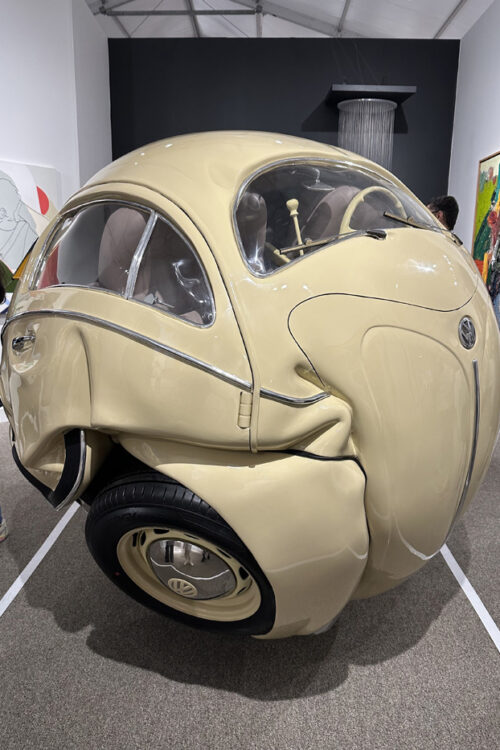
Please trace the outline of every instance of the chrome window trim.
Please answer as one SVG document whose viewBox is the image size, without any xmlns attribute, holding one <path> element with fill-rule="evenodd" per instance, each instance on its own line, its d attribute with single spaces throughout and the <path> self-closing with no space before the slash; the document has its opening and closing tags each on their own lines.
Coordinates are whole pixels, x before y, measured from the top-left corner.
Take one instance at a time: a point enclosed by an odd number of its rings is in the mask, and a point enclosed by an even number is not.
<svg viewBox="0 0 500 750">
<path fill-rule="evenodd" d="M 135 276 L 129 294 L 129 282 L 127 286 L 125 297 L 152 307 L 151 303 L 146 303 L 140 300 L 134 298 L 133 294 L 137 277 L 143 257 L 146 251 L 151 236 L 159 221 L 165 223 L 182 241 L 189 249 L 198 263 L 205 284 L 210 295 L 212 314 L 212 319 L 209 323 L 205 324 L 196 323 L 185 319 L 180 315 L 174 312 L 170 312 L 161 308 L 155 308 L 178 319 L 188 322 L 199 328 L 208 328 L 215 322 L 216 314 L 215 300 L 212 287 L 204 265 L 195 247 L 183 231 L 176 227 L 174 223 L 158 212 L 154 212 L 155 218 L 153 224 L 144 244 L 143 243 L 144 235 L 141 239 L 132 262 L 131 267 L 135 264 L 134 269 Z"/>
<path fill-rule="evenodd" d="M 151 212 L 151 213 L 133 256 L 130 266 L 125 291 L 122 296 L 128 299 L 133 295 L 141 261 L 142 261 L 143 255 L 157 221 L 158 215 L 155 211 Z"/>
<path fill-rule="evenodd" d="M 473 369 L 475 394 L 474 395 L 474 409 L 473 430 L 472 443 L 468 469 L 466 477 L 458 505 L 449 531 L 445 541 L 447 540 L 461 511 L 466 499 L 474 468 L 478 442 L 480 414 L 480 391 L 479 368 L 477 360 L 473 360 L 472 365 Z"/>
<path fill-rule="evenodd" d="M 124 327 L 87 314 L 62 310 L 41 309 L 27 311 L 14 315 L 5 322 L 1 332 L 2 342 L 5 333 L 10 324 L 27 316 L 61 317 L 66 319 L 89 323 L 125 336 L 136 342 L 146 346 L 216 377 L 221 380 L 246 392 L 253 393 L 253 387 L 251 383 L 160 342 Z M 322 392 L 311 397 L 295 397 L 260 388 L 259 394 L 262 398 L 272 400 L 293 407 L 306 407 L 316 403 L 328 397 L 330 393 Z"/>
<path fill-rule="evenodd" d="M 295 166 L 305 165 L 314 167 L 317 163 L 321 166 L 344 167 L 347 169 L 354 169 L 361 172 L 374 179 L 385 181 L 390 185 L 394 186 L 393 182 L 376 171 L 372 170 L 348 160 L 337 161 L 333 155 L 331 158 L 326 157 L 307 156 L 303 157 L 295 157 L 280 159 L 260 167 L 248 176 L 239 188 L 234 206 L 233 217 L 235 217 L 236 209 L 244 192 L 250 183 L 260 176 L 275 169 L 286 165 Z"/>
<path fill-rule="evenodd" d="M 212 319 L 209 323 L 201 324 L 190 320 L 186 320 L 174 312 L 170 312 L 162 308 L 154 308 L 165 314 L 170 315 L 197 328 L 210 328 L 216 321 L 216 308 L 213 290 L 203 262 L 193 244 L 184 232 L 175 226 L 175 224 L 152 207 L 132 201 L 110 198 L 100 198 L 93 200 L 89 200 L 60 212 L 59 219 L 46 239 L 36 264 L 30 276 L 27 288 L 31 291 L 38 291 L 35 285 L 54 236 L 63 222 L 77 213 L 81 210 L 100 204 L 118 204 L 136 209 L 144 213 L 149 213 L 149 217 L 136 249 L 131 264 L 124 294 L 107 289 L 101 288 L 95 290 L 134 301 L 152 308 L 151 304 L 132 298 L 141 262 L 150 238 L 158 220 L 164 221 L 185 243 L 198 261 L 206 286 L 210 294 L 212 313 Z M 60 285 L 53 285 L 49 288 L 73 288 L 94 289 L 90 286 L 78 284 L 62 284 Z"/>
<path fill-rule="evenodd" d="M 38 259 L 29 279 L 28 288 L 31 291 L 37 291 L 34 285 L 37 279 L 40 270 L 54 236 L 65 219 L 75 214 L 82 209 L 95 205 L 106 203 L 114 203 L 137 209 L 144 213 L 153 214 L 154 210 L 148 206 L 131 201 L 121 199 L 107 198 L 100 198 L 93 200 L 89 200 L 79 204 L 60 211 L 56 223 L 45 240 Z"/>
<path fill-rule="evenodd" d="M 198 329 L 208 329 L 214 324 L 215 316 L 213 321 L 207 324 L 200 324 L 170 312 L 163 308 L 141 300 L 131 297 L 126 301 L 143 306 L 161 313 Z M 58 284 L 46 288 L 51 290 L 60 289 L 72 289 L 89 291 L 92 293 L 106 294 L 115 299 L 126 299 L 124 295 L 104 288 L 96 288 L 85 285 L 69 284 Z M 19 313 L 19 315 L 28 314 L 28 310 L 24 313 Z M 4 327 L 6 326 L 10 319 L 5 322 Z"/>
</svg>

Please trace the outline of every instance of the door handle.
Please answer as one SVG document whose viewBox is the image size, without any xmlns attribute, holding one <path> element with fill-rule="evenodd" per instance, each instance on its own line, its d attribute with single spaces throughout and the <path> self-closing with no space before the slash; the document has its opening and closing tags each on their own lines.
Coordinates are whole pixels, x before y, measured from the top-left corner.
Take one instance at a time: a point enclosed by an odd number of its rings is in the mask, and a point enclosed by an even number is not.
<svg viewBox="0 0 500 750">
<path fill-rule="evenodd" d="M 12 341 L 12 349 L 16 352 L 22 352 L 26 350 L 33 345 L 36 339 L 36 335 L 32 330 L 24 336 L 15 337 Z"/>
</svg>

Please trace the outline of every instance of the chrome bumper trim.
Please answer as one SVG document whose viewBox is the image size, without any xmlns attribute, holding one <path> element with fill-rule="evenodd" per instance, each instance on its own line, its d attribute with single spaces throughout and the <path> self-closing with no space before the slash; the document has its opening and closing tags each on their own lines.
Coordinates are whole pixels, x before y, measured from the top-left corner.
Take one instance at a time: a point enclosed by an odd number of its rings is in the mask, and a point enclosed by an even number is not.
<svg viewBox="0 0 500 750">
<path fill-rule="evenodd" d="M 3 327 L 1 334 L 2 340 L 7 327 L 12 323 L 28 316 L 47 317 L 60 317 L 70 320 L 92 324 L 127 337 L 132 340 L 173 358 L 210 374 L 246 392 L 252 393 L 253 389 L 252 384 L 207 363 L 141 334 L 114 323 L 82 313 L 63 310 L 32 310 L 16 314 L 7 320 Z M 330 394 L 325 391 L 310 397 L 302 398 L 285 395 L 266 389 L 260 389 L 260 397 L 276 401 L 292 407 L 306 407 L 327 398 Z"/>
<path fill-rule="evenodd" d="M 276 401 L 294 407 L 306 407 L 316 403 L 330 396 L 330 394 L 326 392 L 321 392 L 313 396 L 305 398 L 301 398 L 288 396 L 271 391 L 270 390 L 261 388 L 260 393 L 261 397 L 267 399 Z"/>
<path fill-rule="evenodd" d="M 475 394 L 474 403 L 473 437 L 468 469 L 466 477 L 456 512 L 447 536 L 447 540 L 460 514 L 466 499 L 474 468 L 478 441 L 480 413 L 480 388 L 478 360 L 472 360 L 473 370 Z"/>
<path fill-rule="evenodd" d="M 253 391 L 250 383 L 182 352 L 132 330 L 111 322 L 83 313 L 61 310 L 51 310 L 43 309 L 23 312 L 13 316 L 7 320 L 2 331 L 2 338 L 7 327 L 13 322 L 27 316 L 48 317 L 60 317 L 70 320 L 88 323 L 113 332 L 117 333 L 166 355 L 213 375 L 226 382 L 248 392 Z"/>
</svg>

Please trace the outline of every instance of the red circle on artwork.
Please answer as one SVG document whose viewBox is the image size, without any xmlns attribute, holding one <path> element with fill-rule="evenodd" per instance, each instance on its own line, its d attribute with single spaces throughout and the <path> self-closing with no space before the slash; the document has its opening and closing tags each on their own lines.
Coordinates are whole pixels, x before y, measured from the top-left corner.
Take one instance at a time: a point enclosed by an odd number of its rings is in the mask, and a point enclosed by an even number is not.
<svg viewBox="0 0 500 750">
<path fill-rule="evenodd" d="M 41 214 L 44 215 L 46 214 L 49 208 L 49 200 L 45 192 L 41 188 L 37 186 L 38 197 L 39 201 Z"/>
</svg>

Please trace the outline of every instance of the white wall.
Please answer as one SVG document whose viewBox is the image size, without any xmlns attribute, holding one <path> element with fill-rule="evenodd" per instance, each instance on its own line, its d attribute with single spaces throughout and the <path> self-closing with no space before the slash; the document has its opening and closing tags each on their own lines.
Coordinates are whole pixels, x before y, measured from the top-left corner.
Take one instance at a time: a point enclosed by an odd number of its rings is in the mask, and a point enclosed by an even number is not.
<svg viewBox="0 0 500 750">
<path fill-rule="evenodd" d="M 0 26 L 0 66 L 2 81 L 2 101 L 0 123 L 0 159 L 53 167 L 61 174 L 62 200 L 73 193 L 91 173 L 111 160 L 108 79 L 107 40 L 83 0 L 16 0 L 5 7 Z M 94 139 L 92 150 L 88 144 Z M 80 132 L 83 139 L 79 147 Z M 97 71 L 100 77 L 97 84 Z"/>
<path fill-rule="evenodd" d="M 82 184 L 95 174 L 98 170 L 111 161 L 111 133 L 108 47 L 106 35 L 91 12 L 85 0 L 73 0 L 73 28 L 75 73 L 80 180 Z"/>
<path fill-rule="evenodd" d="M 472 239 L 479 160 L 500 150 L 500 82 L 495 62 L 500 26 L 500 0 L 496 0 L 461 41 L 452 149 L 449 180 L 449 193 L 456 197 L 461 209 L 455 230 L 468 248 L 472 249 Z M 434 71 L 438 77 L 440 71 Z"/>
</svg>

